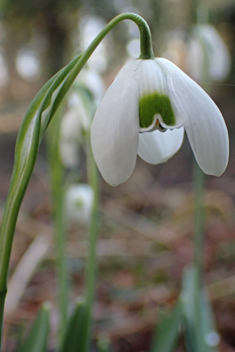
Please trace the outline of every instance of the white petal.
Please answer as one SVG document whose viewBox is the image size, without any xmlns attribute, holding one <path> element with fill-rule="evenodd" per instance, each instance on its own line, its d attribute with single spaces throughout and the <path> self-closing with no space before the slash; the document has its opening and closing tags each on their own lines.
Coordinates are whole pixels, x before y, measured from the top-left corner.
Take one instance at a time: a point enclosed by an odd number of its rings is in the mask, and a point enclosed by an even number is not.
<svg viewBox="0 0 235 352">
<path fill-rule="evenodd" d="M 156 60 L 150 59 L 148 60 L 141 60 L 141 61 L 138 67 L 139 74 L 140 96 L 141 97 L 147 94 L 156 93 L 154 92 L 160 93 L 164 93 L 166 92 L 165 75 L 164 71 L 162 71 L 160 67 L 157 65 Z"/>
<path fill-rule="evenodd" d="M 108 89 L 95 114 L 91 129 L 91 140 L 93 153 L 99 169 L 103 177 L 110 185 L 115 186 L 126 181 L 130 176 L 134 169 L 136 161 L 138 144 L 139 119 L 138 115 L 139 103 L 139 92 L 137 72 L 136 68 L 141 61 L 137 60 L 125 65 L 119 73 L 112 85 Z"/>
<path fill-rule="evenodd" d="M 157 130 L 153 132 L 142 133 L 139 135 L 139 139 L 138 154 L 142 159 L 151 164 L 159 164 L 165 162 L 170 158 L 178 151 L 182 144 L 184 135 L 184 128 L 178 128 L 180 129 L 168 130 L 163 133 Z"/>
<path fill-rule="evenodd" d="M 140 112 L 142 112 L 142 118 L 140 115 L 141 123 L 141 132 L 145 132 L 147 130 L 152 131 L 152 125 L 154 122 L 154 116 L 158 115 L 160 122 L 167 121 L 171 124 L 169 125 L 176 127 L 180 127 L 182 123 L 180 116 L 175 116 L 169 98 L 169 94 L 167 84 L 167 74 L 158 63 L 157 60 L 150 59 L 152 60 L 142 60 L 138 68 L 139 77 L 140 95 L 140 100 L 142 97 L 142 110 L 140 107 Z M 143 99 L 147 99 L 145 103 Z"/>
<path fill-rule="evenodd" d="M 218 176 L 223 173 L 228 163 L 229 149 L 228 132 L 223 118 L 221 112 L 206 92 L 176 66 L 166 59 L 157 59 L 158 63 L 167 73 L 168 77 L 167 81 L 169 94 L 176 114 L 182 117 L 183 123 L 196 159 L 202 170 L 207 174 Z"/>
</svg>

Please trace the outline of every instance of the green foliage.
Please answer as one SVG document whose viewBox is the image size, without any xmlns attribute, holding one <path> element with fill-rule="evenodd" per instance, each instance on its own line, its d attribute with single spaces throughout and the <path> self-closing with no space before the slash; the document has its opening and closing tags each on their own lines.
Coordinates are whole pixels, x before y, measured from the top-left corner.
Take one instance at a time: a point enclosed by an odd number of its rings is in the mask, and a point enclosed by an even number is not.
<svg viewBox="0 0 235 352">
<path fill-rule="evenodd" d="M 84 330 L 87 328 L 84 324 L 85 312 L 86 306 L 85 302 L 80 299 L 77 300 L 77 301 L 70 317 L 67 324 L 66 329 L 65 335 L 60 348 L 59 351 L 62 352 L 78 352 L 76 351 L 82 352 L 84 351 L 86 343 L 86 341 L 84 341 L 84 335 L 85 337 Z"/>
<path fill-rule="evenodd" d="M 219 352 L 217 347 L 219 340 L 219 336 L 216 330 L 211 306 L 205 291 L 201 286 L 198 271 L 195 266 L 185 268 L 183 276 L 182 290 L 177 303 L 173 310 L 162 319 L 156 330 L 151 347 L 150 352 L 174 352 L 181 333 L 184 332 L 186 348 L 188 352 Z"/>
<path fill-rule="evenodd" d="M 0 9 L 2 12 L 2 16 L 10 20 L 16 17 L 26 17 L 33 16 L 34 18 L 39 16 L 39 14 L 45 13 L 52 10 L 56 13 L 57 12 L 69 10 L 73 10 L 77 9 L 80 5 L 82 1 L 80 0 L 67 0 L 66 2 L 62 0 L 30 0 L 32 1 L 24 0 L 4 0 L 0 5 Z"/>
<path fill-rule="evenodd" d="M 48 81 L 35 97 L 30 106 L 26 114 L 17 138 L 15 154 L 15 162 L 10 187 L 0 232 L 0 312 L 3 312 L 7 283 L 8 269 L 11 250 L 14 233 L 19 209 L 34 167 L 40 142 L 50 122 L 66 93 L 76 77 L 78 73 L 75 68 L 80 58 L 80 55 Z M 2 313 L 0 319 L 2 325 Z"/>
<path fill-rule="evenodd" d="M 47 350 L 47 341 L 49 330 L 49 322 L 50 308 L 48 303 L 44 303 L 41 308 L 35 321 L 30 332 L 18 350 L 18 352 L 46 352 Z"/>
<path fill-rule="evenodd" d="M 176 347 L 177 342 L 179 338 L 180 330 L 180 326 L 182 319 L 182 305 L 180 299 L 175 307 L 163 318 L 156 330 L 150 351 L 151 352 L 162 352 L 160 351 L 169 352 L 174 352 Z"/>
<path fill-rule="evenodd" d="M 219 336 L 216 331 L 211 307 L 205 292 L 200 288 L 198 272 L 195 267 L 190 267 L 185 270 L 183 277 L 183 287 L 181 295 L 184 316 L 183 321 L 187 351 L 190 352 L 218 352 L 217 345 L 219 341 Z"/>
</svg>

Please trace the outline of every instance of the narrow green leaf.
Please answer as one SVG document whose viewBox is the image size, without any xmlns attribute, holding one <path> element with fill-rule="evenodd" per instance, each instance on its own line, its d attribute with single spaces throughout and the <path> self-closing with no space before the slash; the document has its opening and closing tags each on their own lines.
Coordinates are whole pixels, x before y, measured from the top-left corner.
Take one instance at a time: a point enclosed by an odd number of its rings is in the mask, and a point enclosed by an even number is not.
<svg viewBox="0 0 235 352">
<path fill-rule="evenodd" d="M 216 331 L 215 328 L 212 311 L 210 304 L 204 290 L 203 292 L 199 283 L 198 270 L 194 267 L 187 267 L 183 276 L 183 287 L 181 295 L 183 310 L 183 316 L 186 346 L 188 352 L 217 352 L 216 347 L 219 341 L 219 336 Z"/>
<path fill-rule="evenodd" d="M 74 70 L 82 55 L 80 55 L 48 81 L 35 97 L 27 111 L 19 132 L 17 139 L 15 151 L 15 160 L 11 182 L 0 231 L 0 291 L 5 293 L 7 285 L 7 280 L 9 261 L 14 232 L 19 209 L 24 195 L 35 164 L 38 150 L 41 139 L 55 111 L 55 104 L 57 109 L 59 101 L 55 98 L 59 95 L 60 86 L 64 95 L 76 77 L 77 71 L 79 72 L 80 66 Z M 0 313 L 3 309 L 4 299 L 0 298 Z M 56 94 L 52 94 L 56 91 Z M 67 90 L 65 91 L 64 86 Z"/>
<path fill-rule="evenodd" d="M 62 342 L 61 347 L 59 350 L 61 352 L 83 352 L 85 347 L 85 342 L 83 337 L 85 336 L 84 331 L 85 328 L 84 323 L 84 317 L 85 313 L 86 305 L 84 301 L 80 299 L 78 299 L 76 303 L 73 311 L 68 321 L 64 338 Z"/>
<path fill-rule="evenodd" d="M 196 328 L 197 324 L 201 324 L 200 319 L 199 297 L 198 272 L 195 267 L 188 267 L 184 270 L 183 277 L 183 282 L 182 287 L 181 298 L 183 310 L 183 316 L 185 335 L 186 346 L 188 352 L 197 352 L 201 350 L 198 345 L 198 339 L 197 335 L 198 329 Z"/>
<path fill-rule="evenodd" d="M 207 293 L 205 289 L 202 289 L 200 293 L 200 302 L 201 322 L 202 320 L 201 329 L 201 333 L 202 337 L 205 341 L 205 343 L 208 347 L 208 351 L 218 352 L 218 348 L 217 347 L 220 340 L 220 337 L 216 329 L 215 324 L 214 316 L 213 312 Z"/>
<path fill-rule="evenodd" d="M 47 341 L 49 330 L 49 321 L 50 307 L 48 303 L 44 303 L 41 308 L 34 323 L 30 332 L 26 338 L 23 342 L 18 351 L 19 352 L 46 352 L 47 350 Z"/>
<path fill-rule="evenodd" d="M 60 91 L 61 89 L 64 96 L 68 89 L 64 93 L 64 85 L 70 73 L 75 67 L 81 56 L 80 55 L 62 69 L 45 84 L 34 98 L 27 111 L 17 137 L 15 159 L 15 168 L 19 167 L 23 167 L 30 152 L 30 146 L 35 146 L 36 152 L 38 148 L 36 141 L 40 142 L 50 121 L 59 105 L 62 99 Z M 74 80 L 76 77 L 76 71 L 73 76 Z M 61 98 L 59 103 L 58 96 Z"/>
<path fill-rule="evenodd" d="M 179 337 L 180 331 L 179 332 L 181 322 L 182 314 L 182 307 L 180 299 L 176 305 L 171 311 L 171 312 L 164 317 L 158 326 L 155 334 L 153 339 L 152 346 L 149 352 L 171 352 L 175 351 L 176 345 Z"/>
</svg>

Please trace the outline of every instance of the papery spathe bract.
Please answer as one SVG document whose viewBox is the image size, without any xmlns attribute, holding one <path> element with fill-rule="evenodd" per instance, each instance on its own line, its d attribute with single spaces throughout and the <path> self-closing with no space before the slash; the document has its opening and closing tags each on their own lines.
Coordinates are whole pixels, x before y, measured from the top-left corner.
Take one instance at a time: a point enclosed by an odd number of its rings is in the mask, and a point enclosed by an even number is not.
<svg viewBox="0 0 235 352">
<path fill-rule="evenodd" d="M 174 140 L 170 149 L 164 148 L 159 152 L 159 133 L 154 133 L 155 129 L 185 129 L 198 164 L 205 173 L 218 176 L 223 173 L 227 165 L 229 152 L 227 128 L 218 108 L 204 90 L 171 62 L 165 59 L 159 58 L 144 60 L 138 59 L 128 63 L 123 67 L 112 84 L 107 91 L 96 112 L 91 129 L 91 142 L 95 160 L 102 175 L 109 184 L 115 186 L 127 180 L 131 175 L 134 169 L 138 152 L 144 160 L 154 164 L 163 162 L 170 158 L 179 148 L 183 139 L 183 132 L 171 133 Z M 154 150 L 149 153 L 146 142 L 150 148 L 154 148 L 158 157 L 154 158 Z M 150 134 L 146 139 L 144 135 L 139 137 L 139 133 Z M 169 138 L 170 134 L 168 133 L 160 138 Z"/>
</svg>

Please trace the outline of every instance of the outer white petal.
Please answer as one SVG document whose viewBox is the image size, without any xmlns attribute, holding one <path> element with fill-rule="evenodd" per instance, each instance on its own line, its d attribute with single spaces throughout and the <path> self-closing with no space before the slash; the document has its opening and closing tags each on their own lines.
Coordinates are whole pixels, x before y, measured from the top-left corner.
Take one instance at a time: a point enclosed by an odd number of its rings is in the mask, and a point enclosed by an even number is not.
<svg viewBox="0 0 235 352">
<path fill-rule="evenodd" d="M 157 130 L 153 132 L 141 133 L 139 137 L 138 155 L 145 161 L 151 164 L 159 164 L 165 162 L 170 158 L 178 151 L 182 144 L 184 136 L 184 128 L 178 128 L 180 129 L 168 130 L 163 133 Z"/>
<path fill-rule="evenodd" d="M 223 118 L 221 112 L 212 100 L 199 85 L 185 74 L 176 66 L 166 59 L 157 59 L 158 63 L 167 74 L 167 79 L 168 91 L 176 114 L 182 116 L 183 123 L 190 143 L 198 163 L 202 170 L 207 174 L 218 176 L 223 173 L 228 163 L 229 149 L 228 132 Z"/>
<path fill-rule="evenodd" d="M 110 185 L 115 186 L 126 181 L 132 173 L 135 166 L 137 154 L 138 142 L 139 120 L 138 116 L 139 100 L 138 74 L 137 67 L 141 61 L 137 60 L 128 63 L 122 68 L 112 85 L 108 89 L 95 114 L 91 129 L 91 143 L 94 156 L 99 169 L 103 177 Z"/>
<path fill-rule="evenodd" d="M 138 68 L 139 76 L 140 93 L 140 97 L 153 93 L 163 94 L 169 97 L 168 82 L 167 72 L 158 64 L 158 59 L 152 60 L 142 60 Z M 179 127 L 183 124 L 182 123 L 181 115 L 177 114 L 176 113 L 175 118 L 176 119 L 174 128 Z M 157 116 L 162 123 L 162 119 L 160 115 Z"/>
<path fill-rule="evenodd" d="M 157 92 L 158 93 L 166 93 L 165 73 L 161 70 L 161 68 L 156 64 L 156 60 L 150 59 L 148 60 L 141 60 L 141 61 L 138 67 L 139 76 L 140 96 L 141 97 L 144 95 L 153 93 Z"/>
</svg>

